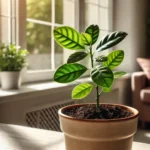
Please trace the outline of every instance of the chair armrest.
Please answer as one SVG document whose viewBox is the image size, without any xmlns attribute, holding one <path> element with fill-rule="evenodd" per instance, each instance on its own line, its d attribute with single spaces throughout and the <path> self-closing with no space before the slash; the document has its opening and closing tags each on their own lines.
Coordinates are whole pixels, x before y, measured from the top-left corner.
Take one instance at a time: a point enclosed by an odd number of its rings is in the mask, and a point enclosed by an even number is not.
<svg viewBox="0 0 150 150">
<path fill-rule="evenodd" d="M 147 78 L 144 72 L 136 72 L 132 74 L 131 77 L 131 83 L 132 91 L 134 92 L 135 91 L 139 91 L 145 87 L 146 87 L 146 80 Z"/>
<path fill-rule="evenodd" d="M 132 96 L 132 102 L 131 102 L 133 107 L 138 108 L 140 108 L 141 101 L 140 97 L 140 93 L 141 89 L 144 89 L 142 88 L 146 87 L 146 76 L 144 72 L 136 72 L 132 74 L 131 77 L 131 82 Z"/>
</svg>

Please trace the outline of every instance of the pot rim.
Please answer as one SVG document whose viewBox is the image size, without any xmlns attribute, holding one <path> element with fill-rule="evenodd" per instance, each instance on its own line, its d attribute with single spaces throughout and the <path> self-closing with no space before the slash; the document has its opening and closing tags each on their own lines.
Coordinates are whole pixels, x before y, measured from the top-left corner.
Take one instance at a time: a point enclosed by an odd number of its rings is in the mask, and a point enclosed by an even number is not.
<svg viewBox="0 0 150 150">
<path fill-rule="evenodd" d="M 139 111 L 136 109 L 132 107 L 124 105 L 119 104 L 105 103 L 99 103 L 102 105 L 117 106 L 130 110 L 132 112 L 133 112 L 134 115 L 133 115 L 129 117 L 122 118 L 116 119 L 78 119 L 64 114 L 63 111 L 66 109 L 78 106 L 80 106 L 94 104 L 96 103 L 86 103 L 84 104 L 75 104 L 63 107 L 58 110 L 58 115 L 62 117 L 67 119 L 76 121 L 89 122 L 103 122 L 101 123 L 110 122 L 117 122 L 131 120 L 138 117 L 139 115 Z"/>
</svg>

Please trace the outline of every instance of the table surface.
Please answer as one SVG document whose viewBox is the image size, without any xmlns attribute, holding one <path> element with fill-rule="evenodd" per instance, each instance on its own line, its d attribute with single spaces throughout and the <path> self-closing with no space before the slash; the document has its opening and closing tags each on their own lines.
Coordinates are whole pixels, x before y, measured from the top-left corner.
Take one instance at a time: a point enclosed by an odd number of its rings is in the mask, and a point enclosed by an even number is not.
<svg viewBox="0 0 150 150">
<path fill-rule="evenodd" d="M 64 138 L 62 133 L 58 132 L 51 131 L 39 129 L 32 128 L 20 126 L 4 124 L 0 124 L 0 150 L 65 150 L 64 142 Z M 133 150 L 150 150 L 150 145 L 148 144 L 134 142 L 133 145 Z"/>
</svg>

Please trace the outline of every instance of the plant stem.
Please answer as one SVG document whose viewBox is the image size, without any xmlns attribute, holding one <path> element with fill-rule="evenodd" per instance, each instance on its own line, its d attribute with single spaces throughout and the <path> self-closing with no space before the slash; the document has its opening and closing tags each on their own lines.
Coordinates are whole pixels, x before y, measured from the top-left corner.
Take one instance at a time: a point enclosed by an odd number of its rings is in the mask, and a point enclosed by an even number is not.
<svg viewBox="0 0 150 150">
<path fill-rule="evenodd" d="M 99 95 L 100 97 L 99 88 L 97 84 L 96 85 L 96 95 L 97 95 L 95 99 L 96 99 L 96 107 L 98 111 L 99 109 Z M 90 53 L 91 63 L 92 69 L 94 66 L 93 56 L 92 49 L 92 45 L 90 45 L 89 50 L 90 48 Z M 101 92 L 102 92 L 102 91 L 101 90 Z"/>
<path fill-rule="evenodd" d="M 101 90 L 101 93 L 100 91 L 99 96 L 102 94 L 103 90 Z"/>
<path fill-rule="evenodd" d="M 101 95 L 103 91 L 102 88 L 99 94 L 98 92 L 97 95 L 98 95 L 97 98 L 97 108 L 99 111 L 99 98 Z M 97 86 L 96 89 L 97 87 L 97 92 L 99 91 L 98 87 L 99 88 L 97 84 Z"/>
<path fill-rule="evenodd" d="M 92 45 L 91 44 L 89 50 L 90 48 L 90 53 L 91 63 L 92 69 L 94 67 L 93 58 L 92 49 Z"/>
<path fill-rule="evenodd" d="M 99 106 L 99 88 L 97 84 L 96 86 L 96 90 L 97 94 L 96 101 L 96 107 L 98 110 Z"/>
</svg>

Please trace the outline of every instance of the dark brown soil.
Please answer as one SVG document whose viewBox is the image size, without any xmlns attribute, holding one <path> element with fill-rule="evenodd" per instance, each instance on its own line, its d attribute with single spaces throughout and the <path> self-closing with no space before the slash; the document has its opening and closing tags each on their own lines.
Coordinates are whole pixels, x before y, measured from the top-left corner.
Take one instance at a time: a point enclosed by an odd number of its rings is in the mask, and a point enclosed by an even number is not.
<svg viewBox="0 0 150 150">
<path fill-rule="evenodd" d="M 65 114 L 69 116 L 74 117 L 78 119 L 116 119 L 128 117 L 133 115 L 134 114 L 130 111 L 124 108 L 118 106 L 104 105 L 100 105 L 99 110 L 98 108 L 97 110 L 95 105 L 85 105 L 81 106 L 78 106 L 71 108 L 68 109 L 63 112 Z"/>
</svg>

